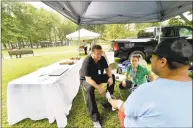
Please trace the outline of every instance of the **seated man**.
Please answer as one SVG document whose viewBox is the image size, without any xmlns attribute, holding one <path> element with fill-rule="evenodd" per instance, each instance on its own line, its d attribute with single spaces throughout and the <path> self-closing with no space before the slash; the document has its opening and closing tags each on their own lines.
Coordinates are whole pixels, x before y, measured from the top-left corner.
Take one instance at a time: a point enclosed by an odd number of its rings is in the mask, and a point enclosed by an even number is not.
<svg viewBox="0 0 193 128">
<path fill-rule="evenodd" d="M 104 91 L 103 88 L 99 85 L 102 83 L 107 83 L 107 89 L 110 93 L 112 95 L 114 91 L 115 77 L 111 72 L 106 60 L 104 56 L 102 56 L 102 47 L 99 45 L 94 45 L 92 48 L 91 53 L 92 51 L 91 55 L 89 55 L 84 59 L 80 72 L 80 77 L 82 81 L 83 86 L 86 88 L 86 93 L 87 107 L 91 118 L 94 123 L 94 127 L 101 127 L 99 121 L 99 114 L 96 103 L 95 98 L 94 90 L 97 89 L 101 95 L 102 93 L 103 95 Z M 106 72 L 106 74 L 104 74 L 104 73 L 104 68 Z M 111 105 L 107 102 L 107 104 Z"/>
<path fill-rule="evenodd" d="M 192 127 L 192 79 L 188 75 L 188 70 L 190 66 L 190 61 L 192 61 L 192 47 L 190 43 L 183 39 L 167 39 L 160 43 L 155 49 L 151 59 L 152 67 L 152 71 L 160 77 L 160 78 L 153 82 L 145 83 L 144 85 L 140 86 L 127 98 L 126 102 L 119 100 L 115 100 L 111 99 L 111 97 L 107 91 L 106 96 L 109 100 L 113 107 L 119 109 L 119 113 L 118 113 L 120 121 L 122 127 Z"/>
<path fill-rule="evenodd" d="M 142 67 L 144 66 L 139 65 L 139 57 L 141 56 L 137 55 L 132 55 L 131 58 L 131 65 L 128 66 L 126 72 L 126 80 L 123 81 L 119 86 L 120 89 L 129 89 L 134 85 L 133 87 L 137 87 L 139 85 L 143 84 L 147 82 L 147 80 L 146 76 L 148 76 L 152 82 L 153 81 L 156 79 L 156 76 L 147 69 L 147 67 Z M 130 76 L 131 80 L 128 80 L 128 76 Z"/>
</svg>

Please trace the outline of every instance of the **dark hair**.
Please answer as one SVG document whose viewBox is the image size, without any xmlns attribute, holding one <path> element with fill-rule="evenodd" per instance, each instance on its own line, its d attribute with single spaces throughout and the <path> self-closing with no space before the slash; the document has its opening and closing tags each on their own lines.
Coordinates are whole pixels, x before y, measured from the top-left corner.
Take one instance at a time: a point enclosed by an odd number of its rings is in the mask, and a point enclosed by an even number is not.
<svg viewBox="0 0 193 128">
<path fill-rule="evenodd" d="M 91 50 L 93 53 L 95 49 L 100 50 L 102 50 L 102 47 L 99 45 L 93 45 Z"/>
<path fill-rule="evenodd" d="M 131 57 L 134 57 L 138 59 L 139 62 L 140 55 L 136 54 L 132 54 L 134 55 L 131 55 Z"/>
<path fill-rule="evenodd" d="M 190 64 L 184 64 L 177 62 L 172 61 L 165 57 L 163 57 L 157 54 L 153 54 L 156 55 L 159 59 L 164 58 L 166 58 L 168 66 L 168 68 L 172 70 L 172 69 L 176 69 L 180 68 L 184 66 L 188 66 Z"/>
</svg>

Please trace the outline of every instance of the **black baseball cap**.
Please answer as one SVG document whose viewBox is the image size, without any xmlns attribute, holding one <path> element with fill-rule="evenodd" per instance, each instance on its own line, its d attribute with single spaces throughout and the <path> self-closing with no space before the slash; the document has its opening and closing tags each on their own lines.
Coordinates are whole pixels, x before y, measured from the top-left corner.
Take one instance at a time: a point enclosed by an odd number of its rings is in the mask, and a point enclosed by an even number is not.
<svg viewBox="0 0 193 128">
<path fill-rule="evenodd" d="M 192 62 L 193 58 L 193 52 L 192 48 L 193 48 L 192 44 L 191 44 L 187 41 L 181 38 L 172 38 L 170 39 L 166 39 L 159 43 L 156 47 L 153 52 L 153 54 L 158 55 L 165 58 L 169 61 L 177 62 L 179 63 L 186 64 L 190 64 Z"/>
</svg>

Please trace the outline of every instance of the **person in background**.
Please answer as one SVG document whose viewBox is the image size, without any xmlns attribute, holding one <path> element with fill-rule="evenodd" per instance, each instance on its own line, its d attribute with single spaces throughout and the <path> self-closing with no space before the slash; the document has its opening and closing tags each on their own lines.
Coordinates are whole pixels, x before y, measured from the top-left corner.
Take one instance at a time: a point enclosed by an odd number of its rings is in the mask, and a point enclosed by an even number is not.
<svg viewBox="0 0 193 128">
<path fill-rule="evenodd" d="M 138 87 L 127 99 L 125 103 L 121 100 L 113 100 L 107 91 L 106 96 L 108 100 L 114 108 L 118 108 L 119 110 L 118 114 L 120 122 L 122 127 L 192 127 L 192 80 L 189 76 L 188 70 L 190 66 L 192 59 L 192 45 L 185 40 L 180 38 L 175 39 L 166 39 L 160 43 L 158 45 L 155 49 L 152 56 L 151 61 L 152 71 L 160 77 L 155 81 L 143 84 L 143 85 Z"/>
<path fill-rule="evenodd" d="M 91 41 L 90 44 L 89 52 L 91 53 L 91 50 L 94 45 L 95 45 L 94 41 Z"/>
<path fill-rule="evenodd" d="M 119 88 L 122 89 L 129 89 L 133 87 L 136 87 L 147 82 L 147 76 L 152 81 L 156 80 L 157 78 L 154 74 L 147 69 L 147 67 L 142 67 L 144 66 L 139 65 L 139 57 L 141 56 L 137 55 L 132 55 L 131 58 L 131 65 L 128 65 L 126 72 L 126 78 L 121 84 L 120 82 Z M 130 79 L 129 81 L 128 79 L 128 75 Z"/>
<path fill-rule="evenodd" d="M 87 44 L 85 40 L 83 40 L 83 44 L 85 55 L 87 55 Z"/>
</svg>

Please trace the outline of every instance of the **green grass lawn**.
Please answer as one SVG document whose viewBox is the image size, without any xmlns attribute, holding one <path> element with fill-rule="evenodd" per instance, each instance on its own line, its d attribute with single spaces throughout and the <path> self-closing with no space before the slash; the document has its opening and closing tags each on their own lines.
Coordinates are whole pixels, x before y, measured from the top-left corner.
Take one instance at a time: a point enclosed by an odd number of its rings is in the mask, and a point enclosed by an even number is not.
<svg viewBox="0 0 193 128">
<path fill-rule="evenodd" d="M 63 54 L 55 54 L 47 56 L 37 56 L 25 58 L 14 59 L 2 60 L 2 126 L 4 127 L 8 127 L 7 118 L 7 86 L 10 81 L 18 78 L 22 76 L 30 73 L 40 68 L 54 63 L 58 61 L 62 60 L 66 58 L 74 57 L 78 55 L 75 51 L 74 53 L 67 54 L 69 53 Z M 25 127 L 29 126 L 34 127 L 47 127 L 56 126 L 56 124 L 54 124 L 50 125 L 47 120 L 37 121 L 37 122 L 29 120 L 25 120 L 13 126 L 18 127 Z"/>
<path fill-rule="evenodd" d="M 74 52 L 67 53 L 61 54 L 55 54 L 47 56 L 37 56 L 25 58 L 2 60 L 2 127 L 18 127 L 18 128 L 22 127 L 24 128 L 29 127 L 38 128 L 53 127 L 57 127 L 57 125 L 55 121 L 53 124 L 49 124 L 48 120 L 46 119 L 41 120 L 37 121 L 33 121 L 29 119 L 26 119 L 12 126 L 9 126 L 7 122 L 7 86 L 10 81 L 18 78 L 22 76 L 30 73 L 42 67 L 49 65 L 66 58 L 74 57 L 78 55 L 76 51 Z M 68 123 L 67 127 L 71 127 L 88 128 L 93 127 L 92 121 L 91 120 L 88 114 L 86 106 L 84 102 L 81 90 L 79 90 L 79 92 L 73 101 L 72 106 L 72 108 L 69 115 L 68 116 Z M 103 96 L 99 95 L 99 94 L 96 90 L 96 99 L 99 111 L 101 115 L 102 123 L 102 127 L 109 128 L 121 127 L 120 126 L 119 121 L 117 115 L 117 111 L 113 112 L 109 109 L 104 109 L 101 104 L 105 99 Z M 43 49 L 37 49 L 41 53 L 49 52 L 54 51 L 58 51 L 68 49 L 68 50 L 75 49 L 74 47 L 70 48 L 71 47 L 61 47 L 63 48 L 57 47 L 61 50 L 57 50 L 57 48 L 53 48 Z M 129 92 L 127 91 L 121 91 L 122 93 L 123 99 L 121 100 L 126 100 L 127 96 L 128 98 Z M 118 91 L 118 82 L 115 87 L 115 91 L 114 95 L 119 98 L 120 98 Z M 116 57 L 116 62 L 118 62 L 118 60 Z M 150 69 L 150 65 L 148 65 L 149 70 Z"/>
<path fill-rule="evenodd" d="M 42 48 L 35 48 L 35 46 L 32 50 L 34 51 L 34 54 L 49 53 L 59 52 L 63 52 L 67 50 L 74 50 L 78 49 L 78 46 L 58 46 L 60 47 L 56 47 Z M 2 50 L 3 57 L 4 56 L 10 56 L 8 54 L 8 50 Z M 27 49 L 32 49 L 30 48 L 24 48 Z"/>
<path fill-rule="evenodd" d="M 54 124 L 49 124 L 48 120 L 46 119 L 38 121 L 33 121 L 29 119 L 26 119 L 12 126 L 9 126 L 7 120 L 7 88 L 8 82 L 35 71 L 40 68 L 54 63 L 58 61 L 62 60 L 66 58 L 74 57 L 78 55 L 76 51 L 74 52 L 67 53 L 61 54 L 55 54 L 47 56 L 46 55 L 42 56 L 38 56 L 23 58 L 2 60 L 2 127 L 37 127 L 37 128 L 42 127 L 42 128 L 49 127 L 57 127 L 56 122 L 52 123 Z M 78 94 L 75 98 L 73 102 L 72 109 L 69 114 L 68 117 L 68 123 L 67 127 L 81 127 L 79 128 L 93 126 L 92 123 L 91 119 L 89 117 L 86 109 L 86 105 L 84 103 L 81 91 L 80 90 Z M 101 114 L 102 122 L 102 126 L 107 127 L 119 127 L 119 122 L 117 116 L 117 112 L 113 112 L 110 110 L 102 108 L 101 102 L 105 100 L 103 96 L 99 95 L 96 90 L 96 97 L 98 105 L 99 111 Z M 77 49 L 73 47 L 72 48 L 68 47 L 61 48 L 57 47 L 61 50 L 57 50 L 57 48 L 53 48 L 43 49 L 36 49 L 38 50 L 42 53 L 54 51 L 61 51 L 66 49 L 70 50 Z M 123 91 L 122 95 L 124 96 L 123 100 L 125 100 L 128 95 L 128 92 Z M 116 86 L 115 92 L 115 96 L 119 97 L 119 95 L 117 89 L 118 89 Z"/>
</svg>

